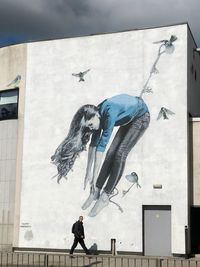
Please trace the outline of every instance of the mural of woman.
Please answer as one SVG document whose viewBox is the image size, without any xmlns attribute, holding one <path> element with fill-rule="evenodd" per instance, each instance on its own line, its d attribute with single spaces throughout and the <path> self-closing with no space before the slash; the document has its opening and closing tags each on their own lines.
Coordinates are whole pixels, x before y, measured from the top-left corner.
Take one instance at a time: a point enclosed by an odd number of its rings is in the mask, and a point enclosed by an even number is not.
<svg viewBox="0 0 200 267">
<path fill-rule="evenodd" d="M 80 152 L 86 150 L 86 146 L 90 138 L 91 133 L 95 130 L 99 129 L 99 121 L 100 123 L 99 116 L 100 116 L 97 107 L 93 105 L 84 105 L 77 111 L 72 120 L 70 127 L 69 132 L 67 136 L 60 145 L 59 145 L 54 154 L 51 158 L 52 163 L 56 165 L 58 173 L 54 176 L 57 177 L 57 182 L 59 183 L 62 177 L 66 178 L 69 171 L 72 170 L 74 163 Z"/>
<path fill-rule="evenodd" d="M 109 205 L 109 198 L 120 180 L 124 170 L 126 160 L 129 153 L 138 141 L 148 127 L 150 120 L 150 115 L 147 106 L 142 98 L 125 94 L 120 94 L 106 99 L 96 107 L 92 105 L 85 105 L 78 110 L 74 117 L 70 126 L 69 134 L 57 149 L 51 159 L 57 165 L 58 173 L 58 182 L 62 177 L 66 177 L 67 173 L 71 168 L 78 154 L 86 148 L 86 145 L 92 135 L 88 153 L 88 158 L 84 186 L 84 190 L 88 182 L 90 183 L 90 194 L 81 209 L 86 209 L 91 205 L 93 201 L 96 201 L 88 215 L 92 217 L 96 216 L 103 208 Z M 103 156 L 115 126 L 120 126 L 110 146 L 107 151 L 105 158 L 102 165 Z"/>
</svg>

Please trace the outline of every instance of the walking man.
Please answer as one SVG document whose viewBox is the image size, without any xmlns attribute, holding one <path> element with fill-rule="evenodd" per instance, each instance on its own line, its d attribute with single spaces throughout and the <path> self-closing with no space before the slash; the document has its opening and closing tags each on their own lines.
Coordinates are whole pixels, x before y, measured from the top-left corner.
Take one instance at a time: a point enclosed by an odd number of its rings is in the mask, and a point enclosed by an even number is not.
<svg viewBox="0 0 200 267">
<path fill-rule="evenodd" d="M 75 248 L 77 247 L 78 243 L 80 244 L 84 251 L 87 255 L 90 255 L 90 253 L 86 246 L 85 245 L 84 239 L 85 237 L 84 233 L 83 220 L 83 216 L 79 216 L 79 220 L 75 222 L 75 223 L 72 228 L 72 231 L 74 235 L 74 241 L 70 251 L 70 255 L 72 255 L 74 251 Z"/>
</svg>

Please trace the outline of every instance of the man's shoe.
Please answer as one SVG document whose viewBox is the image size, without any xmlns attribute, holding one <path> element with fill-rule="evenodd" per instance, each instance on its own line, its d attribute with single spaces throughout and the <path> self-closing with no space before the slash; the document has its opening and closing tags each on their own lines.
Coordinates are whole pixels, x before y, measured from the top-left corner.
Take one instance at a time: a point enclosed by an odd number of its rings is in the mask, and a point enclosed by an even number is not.
<svg viewBox="0 0 200 267">
<path fill-rule="evenodd" d="M 71 258 L 76 258 L 72 255 L 74 254 L 69 254 L 70 259 Z"/>
<path fill-rule="evenodd" d="M 103 192 L 100 197 L 96 202 L 94 206 L 89 213 L 88 216 L 93 217 L 94 217 L 105 207 L 109 205 L 109 195 L 105 192 Z"/>
</svg>

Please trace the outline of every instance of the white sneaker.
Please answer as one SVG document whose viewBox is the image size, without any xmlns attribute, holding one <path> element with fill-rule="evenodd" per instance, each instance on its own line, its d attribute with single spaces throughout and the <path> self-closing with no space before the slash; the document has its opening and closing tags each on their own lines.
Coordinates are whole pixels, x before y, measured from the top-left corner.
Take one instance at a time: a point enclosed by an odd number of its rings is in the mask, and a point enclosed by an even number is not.
<svg viewBox="0 0 200 267">
<path fill-rule="evenodd" d="M 83 211 L 84 210 L 88 208 L 91 204 L 93 201 L 98 199 L 100 194 L 100 189 L 96 189 L 95 192 L 91 192 L 89 196 L 85 202 L 82 206 Z"/>
<path fill-rule="evenodd" d="M 109 205 L 109 195 L 105 192 L 103 192 L 100 197 L 96 202 L 94 206 L 89 213 L 88 216 L 93 217 L 94 217 L 105 207 Z"/>
<path fill-rule="evenodd" d="M 100 189 L 95 189 L 94 196 L 94 200 L 95 200 L 99 199 L 100 195 Z"/>
</svg>

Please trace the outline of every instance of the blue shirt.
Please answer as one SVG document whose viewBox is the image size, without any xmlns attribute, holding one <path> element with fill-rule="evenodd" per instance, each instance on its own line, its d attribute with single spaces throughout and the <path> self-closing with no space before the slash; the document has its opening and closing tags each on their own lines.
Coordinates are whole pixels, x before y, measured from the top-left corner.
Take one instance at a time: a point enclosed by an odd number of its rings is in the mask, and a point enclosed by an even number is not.
<svg viewBox="0 0 200 267">
<path fill-rule="evenodd" d="M 141 117 L 144 113 L 148 112 L 147 106 L 141 98 L 135 96 L 131 96 L 127 94 L 121 94 L 112 97 L 103 101 L 103 102 L 98 105 L 100 116 L 101 116 L 100 121 L 100 129 L 94 132 L 92 136 L 91 142 L 90 146 L 97 146 L 97 151 L 104 152 L 107 145 L 111 136 L 114 126 L 121 126 L 127 124 L 134 119 Z"/>
</svg>

